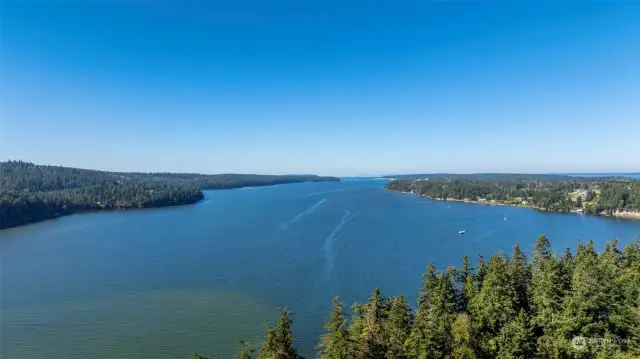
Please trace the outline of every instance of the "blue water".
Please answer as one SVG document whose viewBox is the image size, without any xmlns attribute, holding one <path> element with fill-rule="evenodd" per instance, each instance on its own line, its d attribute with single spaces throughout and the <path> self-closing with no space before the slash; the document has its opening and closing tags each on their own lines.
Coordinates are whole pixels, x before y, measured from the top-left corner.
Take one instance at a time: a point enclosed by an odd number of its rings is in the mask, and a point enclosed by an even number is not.
<svg viewBox="0 0 640 359">
<path fill-rule="evenodd" d="M 96 357 L 129 358 L 182 358 L 194 351 L 230 357 L 236 350 L 239 337 L 257 344 L 264 332 L 263 324 L 276 320 L 278 307 L 286 307 L 296 312 L 294 328 L 300 353 L 311 358 L 333 295 L 346 302 L 364 301 L 376 285 L 387 295 L 404 293 L 412 303 L 420 286 L 420 275 L 431 260 L 439 267 L 460 264 L 463 254 L 488 256 L 496 250 L 510 251 L 516 241 L 528 252 L 539 234 L 547 234 L 557 252 L 592 238 L 600 250 L 608 239 L 618 238 L 624 245 L 640 236 L 640 222 L 569 214 L 554 214 L 519 208 L 433 201 L 383 190 L 384 181 L 348 180 L 338 183 L 310 183 L 258 188 L 206 192 L 205 200 L 195 205 L 161 209 L 76 215 L 0 232 L 1 288 L 1 358 L 77 358 Z M 462 228 L 467 234 L 457 235 Z"/>
</svg>

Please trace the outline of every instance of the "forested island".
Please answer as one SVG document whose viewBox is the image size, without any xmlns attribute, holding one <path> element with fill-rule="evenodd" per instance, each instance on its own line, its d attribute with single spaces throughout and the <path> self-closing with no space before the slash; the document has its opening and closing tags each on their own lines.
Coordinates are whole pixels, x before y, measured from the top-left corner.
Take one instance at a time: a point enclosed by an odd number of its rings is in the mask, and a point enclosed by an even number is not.
<svg viewBox="0 0 640 359">
<path fill-rule="evenodd" d="M 640 218 L 640 181 L 629 178 L 612 177 L 608 178 L 591 178 L 554 175 L 495 175 L 487 174 L 482 176 L 478 175 L 464 175 L 452 177 L 444 177 L 394 180 L 385 185 L 386 189 L 404 192 L 410 192 L 432 199 L 461 201 L 478 203 L 510 205 L 535 208 L 540 210 L 562 212 L 583 212 L 588 214 Z"/>
<path fill-rule="evenodd" d="M 345 311 L 344 304 L 335 299 L 318 344 L 318 357 L 324 359 L 471 359 L 475 358 L 544 359 L 628 359 L 640 357 L 640 239 L 620 249 L 616 240 L 609 241 L 601 254 L 596 251 L 592 242 L 578 244 L 574 253 L 568 247 L 561 256 L 553 254 L 549 240 L 543 234 L 537 240 L 531 253 L 526 253 L 516 244 L 510 257 L 501 252 L 493 254 L 487 262 L 480 256 L 473 268 L 469 258 L 464 256 L 461 267 L 438 271 L 433 263 L 428 264 L 416 305 L 410 305 L 402 295 L 387 298 L 376 288 L 366 303 L 354 303 L 350 312 Z M 277 326 L 268 326 L 264 343 L 255 349 L 243 341 L 236 359 L 301 359 L 295 347 L 292 326 L 292 313 L 283 309 Z M 195 353 L 190 359 L 202 359 L 207 357 Z"/>
<path fill-rule="evenodd" d="M 213 189 L 225 189 L 305 182 L 339 181 L 339 178 L 310 175 L 275 175 L 231 174 L 209 175 L 181 173 L 146 173 L 112 172 L 35 164 L 21 161 L 0 162 L 0 229 L 12 227 L 79 212 L 88 211 L 160 207 L 195 203 L 204 197 L 202 190 Z"/>
</svg>

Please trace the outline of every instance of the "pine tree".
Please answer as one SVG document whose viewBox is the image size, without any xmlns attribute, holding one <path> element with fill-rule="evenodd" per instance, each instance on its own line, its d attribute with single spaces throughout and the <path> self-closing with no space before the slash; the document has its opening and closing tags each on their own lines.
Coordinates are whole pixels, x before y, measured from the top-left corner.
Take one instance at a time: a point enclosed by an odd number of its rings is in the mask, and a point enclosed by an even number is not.
<svg viewBox="0 0 640 359">
<path fill-rule="evenodd" d="M 637 242 L 626 245 L 622 253 L 621 270 L 619 281 L 622 292 L 624 305 L 629 308 L 629 333 L 627 338 L 640 338 L 640 237 Z M 630 340 L 627 345 L 629 352 L 634 354 L 640 357 L 640 341 L 636 340 Z"/>
<path fill-rule="evenodd" d="M 568 299 L 564 308 L 562 332 L 569 336 L 580 335 L 587 337 L 602 337 L 609 324 L 605 322 L 609 312 L 609 306 L 613 304 L 610 299 L 610 284 L 598 264 L 597 255 L 591 246 L 585 247 L 580 244 L 575 259 L 575 267 L 572 278 L 572 292 Z"/>
<path fill-rule="evenodd" d="M 296 350 L 293 346 L 293 334 L 291 329 L 292 321 L 291 317 L 292 313 L 285 309 L 283 309 L 278 323 L 275 327 L 267 327 L 267 336 L 261 349 L 258 355 L 258 359 L 298 359 L 299 357 Z"/>
<path fill-rule="evenodd" d="M 429 262 L 426 272 L 422 276 L 423 280 L 422 283 L 422 287 L 420 292 L 418 296 L 418 301 L 419 309 L 421 306 L 425 306 L 428 301 L 428 297 L 430 292 L 434 289 L 437 283 L 436 271 L 435 266 L 433 262 Z"/>
<path fill-rule="evenodd" d="M 477 334 L 469 314 L 464 312 L 458 314 L 452 325 L 452 343 L 453 351 L 451 355 L 451 359 L 474 359 L 479 357 L 477 350 Z"/>
<path fill-rule="evenodd" d="M 455 319 L 457 306 L 453 275 L 449 270 L 447 272 L 436 277 L 435 283 L 425 283 L 423 288 L 427 287 L 422 304 L 418 309 L 414 326 L 412 331 L 407 341 L 406 351 L 409 358 L 444 358 L 451 350 L 452 341 L 451 332 L 451 327 Z"/>
<path fill-rule="evenodd" d="M 479 292 L 482 288 L 487 269 L 483 256 L 479 256 L 477 269 L 476 278 L 476 283 L 477 281 L 476 287 Z"/>
<path fill-rule="evenodd" d="M 426 352 L 426 340 L 427 312 L 430 305 L 431 297 L 437 284 L 437 279 L 435 266 L 431 261 L 427 267 L 426 271 L 422 276 L 422 286 L 418 296 L 418 308 L 416 312 L 414 324 L 409 337 L 405 343 L 405 353 L 408 358 L 416 359 L 423 358 Z"/>
<path fill-rule="evenodd" d="M 550 249 L 551 244 L 546 237 L 542 234 L 535 243 L 531 269 L 532 278 L 531 281 L 530 300 L 532 315 L 531 322 L 538 328 L 538 332 L 550 334 L 553 330 L 552 324 L 554 324 L 557 316 L 561 312 L 564 294 L 565 294 L 561 280 L 561 274 L 558 262 L 556 258 L 552 256 Z"/>
<path fill-rule="evenodd" d="M 380 294 L 380 291 L 377 287 L 372 294 L 366 306 L 366 311 L 364 315 L 364 327 L 362 331 L 361 340 L 362 355 L 364 359 L 383 359 L 385 355 L 386 351 L 383 334 L 383 327 L 382 327 L 385 316 L 383 301 Z"/>
<path fill-rule="evenodd" d="M 463 258 L 463 265 L 460 271 L 457 272 L 456 282 L 461 289 L 459 295 L 457 312 L 468 311 L 468 305 L 471 300 L 476 292 L 476 286 L 473 271 L 469 262 L 469 258 L 466 254 Z"/>
<path fill-rule="evenodd" d="M 520 314 L 503 327 L 497 340 L 498 348 L 497 358 L 504 359 L 522 358 L 522 359 L 534 357 L 535 351 L 535 337 L 526 312 L 522 309 L 519 313 Z"/>
<path fill-rule="evenodd" d="M 361 340 L 365 326 L 366 305 L 357 302 L 352 305 L 352 310 L 353 314 L 349 326 L 349 337 L 352 344 L 353 349 L 356 353 L 358 358 L 362 358 L 362 342 Z"/>
<path fill-rule="evenodd" d="M 573 256 L 570 249 L 566 248 L 564 253 L 560 260 L 559 264 L 560 280 L 562 287 L 565 293 L 564 296 L 565 296 L 570 292 L 571 288 L 571 280 L 573 273 L 574 265 L 574 261 Z"/>
<path fill-rule="evenodd" d="M 517 313 L 515 309 L 516 294 L 514 289 L 508 260 L 504 254 L 500 252 L 491 257 L 488 265 L 483 287 L 475 297 L 471 304 L 471 312 L 479 321 L 485 329 L 494 334 L 497 334 L 502 326 L 513 318 Z"/>
<path fill-rule="evenodd" d="M 525 255 L 517 243 L 514 247 L 511 261 L 509 264 L 511 275 L 516 296 L 516 310 L 523 309 L 527 311 L 529 310 L 529 294 L 528 292 L 531 279 L 531 272 Z"/>
<path fill-rule="evenodd" d="M 462 289 L 462 297 L 464 298 L 464 302 L 465 306 L 461 310 L 468 312 L 470 312 L 469 305 L 473 300 L 476 295 L 477 295 L 478 291 L 476 287 L 476 283 L 472 275 L 467 277 L 466 281 Z"/>
<path fill-rule="evenodd" d="M 545 235 L 540 235 L 534 245 L 534 251 L 533 258 L 532 262 L 533 266 L 538 266 L 538 263 L 550 259 L 552 256 L 551 249 L 551 244 Z"/>
<path fill-rule="evenodd" d="M 319 352 L 319 357 L 323 359 L 350 359 L 355 358 L 355 355 L 350 337 L 348 327 L 348 323 L 345 317 L 343 304 L 339 302 L 337 296 L 333 301 L 333 305 L 329 319 L 325 323 L 325 333 L 321 337 L 321 341 L 318 346 Z"/>
<path fill-rule="evenodd" d="M 241 349 L 235 358 L 238 359 L 252 359 L 253 357 L 254 350 L 251 348 L 250 344 L 241 340 L 240 342 L 241 348 Z"/>
<path fill-rule="evenodd" d="M 413 321 L 411 310 L 407 302 L 405 301 L 404 296 L 401 295 L 394 298 L 390 309 L 388 318 L 384 324 L 384 331 L 386 339 L 386 346 L 387 350 L 386 357 L 391 358 L 403 359 L 406 358 L 404 347 L 406 341 L 410 333 Z"/>
</svg>

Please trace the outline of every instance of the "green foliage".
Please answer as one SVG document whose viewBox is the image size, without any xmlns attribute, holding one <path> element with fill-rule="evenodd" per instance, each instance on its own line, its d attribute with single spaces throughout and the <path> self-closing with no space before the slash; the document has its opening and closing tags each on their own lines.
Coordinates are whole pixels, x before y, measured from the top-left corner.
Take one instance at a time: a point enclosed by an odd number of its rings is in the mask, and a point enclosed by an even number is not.
<svg viewBox="0 0 640 359">
<path fill-rule="evenodd" d="M 241 349 L 236 356 L 235 359 L 252 359 L 254 351 L 250 345 L 250 344 L 241 340 L 241 342 L 240 340 Z"/>
<path fill-rule="evenodd" d="M 534 326 L 541 330 L 545 329 L 549 331 L 555 330 L 555 319 L 561 311 L 564 295 L 565 297 L 564 287 L 562 283 L 562 273 L 558 261 L 552 254 L 550 248 L 550 241 L 542 234 L 535 243 L 533 257 L 531 265 L 532 276 L 530 289 L 531 319 Z"/>
<path fill-rule="evenodd" d="M 459 312 L 467 310 L 469 304 L 473 299 L 477 293 L 477 288 L 475 279 L 472 268 L 469 263 L 469 258 L 465 255 L 463 258 L 463 267 L 458 273 L 457 279 L 457 283 L 461 290 L 459 294 L 458 305 L 458 310 Z"/>
<path fill-rule="evenodd" d="M 502 327 L 500 334 L 497 340 L 498 352 L 496 357 L 501 359 L 524 358 L 532 358 L 535 352 L 535 337 L 526 312 L 522 309 L 519 314 L 519 315 Z"/>
<path fill-rule="evenodd" d="M 386 351 L 386 344 L 384 338 L 383 327 L 383 323 L 386 318 L 388 313 L 380 294 L 380 290 L 377 287 L 372 294 L 366 306 L 364 317 L 364 326 L 360 338 L 363 359 L 380 359 L 385 357 Z"/>
<path fill-rule="evenodd" d="M 195 353 L 191 356 L 185 359 L 208 359 L 208 358 L 197 353 Z"/>
<path fill-rule="evenodd" d="M 640 358 L 640 239 L 620 250 L 615 240 L 609 242 L 602 253 L 597 253 L 592 242 L 578 245 L 574 256 L 568 248 L 559 259 L 552 253 L 550 241 L 543 234 L 537 240 L 530 258 L 516 245 L 510 260 L 501 251 L 491 256 L 486 266 L 480 256 L 475 272 L 466 256 L 460 269 L 439 272 L 432 262 L 428 265 L 418 297 L 418 307 L 414 316 L 404 297 L 383 297 L 377 288 L 365 304 L 354 304 L 351 320 L 347 319 L 343 304 L 335 299 L 318 346 L 320 359 L 473 359 L 488 358 L 511 359 L 521 358 L 548 359 L 627 359 Z M 266 339 L 258 355 L 259 359 L 282 359 L 299 358 L 293 346 L 290 313 L 283 310 L 277 327 L 268 327 Z M 237 358 L 252 358 L 250 348 L 246 345 Z M 573 345 L 576 336 L 589 339 L 583 347 Z"/>
<path fill-rule="evenodd" d="M 583 178 L 562 176 L 532 175 L 496 175 L 486 174 L 481 176 L 477 175 L 446 175 L 415 179 L 402 179 L 389 182 L 385 187 L 390 190 L 412 192 L 418 195 L 436 199 L 482 201 L 488 203 L 523 205 L 551 211 L 569 212 L 584 207 L 586 213 L 593 214 L 611 214 L 617 211 L 640 211 L 640 181 L 628 178 Z"/>
<path fill-rule="evenodd" d="M 210 175 L 166 173 L 134 173 L 97 171 L 56 166 L 42 166 L 20 161 L 0 162 L 0 229 L 17 226 L 42 220 L 84 211 L 160 207 L 195 203 L 205 197 L 200 189 L 220 189 L 314 181 L 331 181 L 339 179 L 331 177 L 320 177 L 311 175 L 295 176 L 250 175 L 234 174 Z"/>
<path fill-rule="evenodd" d="M 452 325 L 452 341 L 453 351 L 451 355 L 452 359 L 474 359 L 479 357 L 477 346 L 478 334 L 469 314 L 464 312 L 458 314 Z"/>
<path fill-rule="evenodd" d="M 453 273 L 449 272 L 435 276 L 430 265 L 428 270 L 424 277 L 423 290 L 416 315 L 414 327 L 407 341 L 406 351 L 409 358 L 443 358 L 450 352 L 452 347 L 451 328 L 456 316 L 457 304 Z"/>
<path fill-rule="evenodd" d="M 405 343 L 409 336 L 413 323 L 413 316 L 410 308 L 403 295 L 394 298 L 389 313 L 388 318 L 383 325 L 386 341 L 386 358 L 392 358 L 403 359 L 407 357 L 404 349 Z"/>
<path fill-rule="evenodd" d="M 529 310 L 529 292 L 528 294 L 531 278 L 531 273 L 525 255 L 517 243 L 514 248 L 511 261 L 509 264 L 509 268 L 516 297 L 515 304 L 515 308 L 519 310 L 523 309 L 527 311 Z"/>
<path fill-rule="evenodd" d="M 293 346 L 293 341 L 294 339 L 291 327 L 292 323 L 292 313 L 283 308 L 278 324 L 274 327 L 267 326 L 267 335 L 263 345 L 258 354 L 258 359 L 296 359 L 300 358 L 296 350 Z"/>
<path fill-rule="evenodd" d="M 482 329 L 493 335 L 497 335 L 501 327 L 512 319 L 516 314 L 516 301 L 517 299 L 508 260 L 504 254 L 500 252 L 491 257 L 488 264 L 487 273 L 484 279 L 482 289 L 470 304 L 470 311 L 480 324 Z"/>
<path fill-rule="evenodd" d="M 319 349 L 319 357 L 323 359 L 337 359 L 353 357 L 355 354 L 355 349 L 349 331 L 348 322 L 345 316 L 343 304 L 335 297 L 333 303 L 333 307 L 329 318 L 325 323 L 325 332 L 322 336 L 317 349 Z"/>
</svg>

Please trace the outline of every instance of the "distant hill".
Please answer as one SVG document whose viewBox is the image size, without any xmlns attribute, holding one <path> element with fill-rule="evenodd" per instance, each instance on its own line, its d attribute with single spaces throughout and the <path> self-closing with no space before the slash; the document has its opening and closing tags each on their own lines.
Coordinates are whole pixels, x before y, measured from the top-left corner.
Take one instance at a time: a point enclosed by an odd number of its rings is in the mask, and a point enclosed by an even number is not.
<svg viewBox="0 0 640 359">
<path fill-rule="evenodd" d="M 554 180 L 575 180 L 577 176 L 572 176 L 564 174 L 525 174 L 503 173 L 483 173 L 463 174 L 441 173 L 433 173 L 429 174 L 409 174 L 387 175 L 382 177 L 403 180 L 428 179 L 451 178 L 474 180 L 539 180 L 543 181 Z"/>
<path fill-rule="evenodd" d="M 209 175 L 182 173 L 156 173 L 112 172 L 46 165 L 41 165 L 20 161 L 0 162 L 0 229 L 11 227 L 83 211 L 140 208 L 160 207 L 195 203 L 204 197 L 202 189 L 226 189 L 306 182 L 340 181 L 335 177 L 324 177 L 313 175 L 285 175 L 229 174 Z"/>
</svg>

